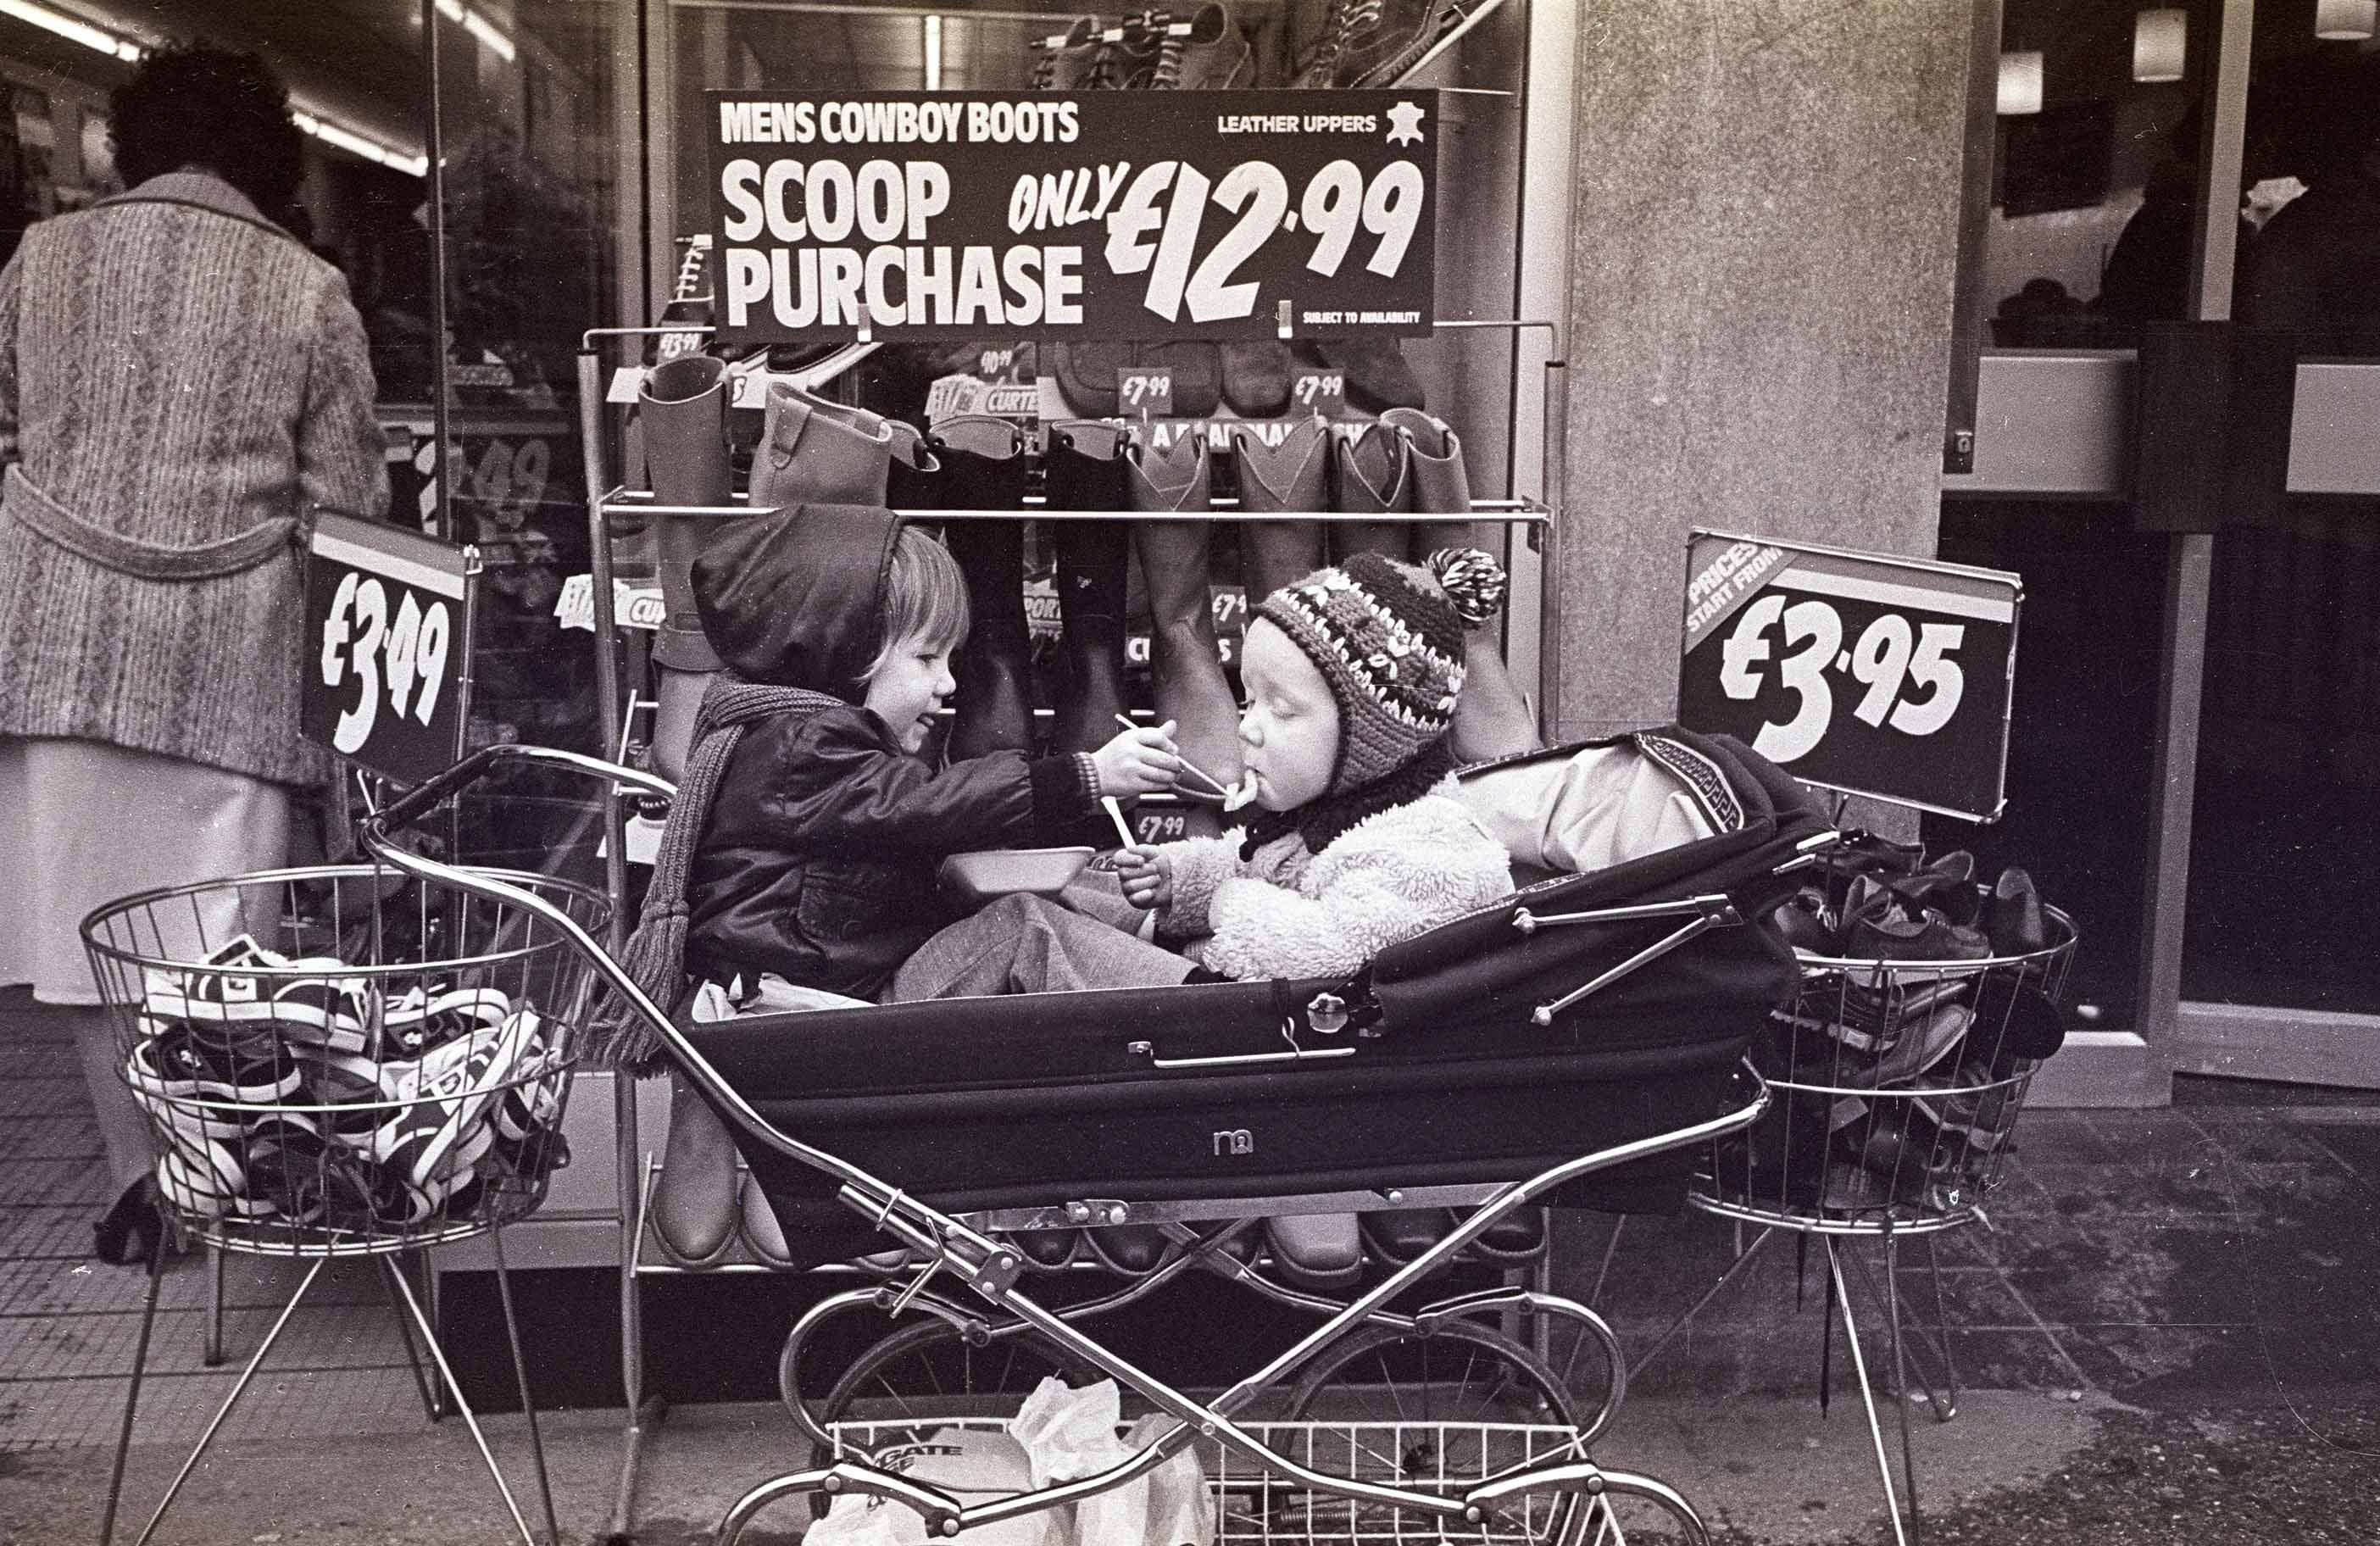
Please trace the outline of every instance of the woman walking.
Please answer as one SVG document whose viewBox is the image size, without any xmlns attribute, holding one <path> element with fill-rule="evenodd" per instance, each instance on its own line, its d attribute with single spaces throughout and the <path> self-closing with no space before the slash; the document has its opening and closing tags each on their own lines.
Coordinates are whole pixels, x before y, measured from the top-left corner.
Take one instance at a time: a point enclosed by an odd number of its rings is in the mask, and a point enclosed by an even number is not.
<svg viewBox="0 0 2380 1546">
<path fill-rule="evenodd" d="M 199 46 L 154 53 L 111 98 L 110 132 L 128 192 L 31 228 L 0 278 L 0 985 L 30 981 L 39 1003 L 68 1007 L 119 1199 L 95 1228 L 95 1251 L 111 1261 L 145 1260 L 164 1236 L 145 1120 L 130 1100 L 76 928 L 89 908 L 131 892 L 283 864 L 294 792 L 324 780 L 325 756 L 298 738 L 300 572 L 292 537 L 298 517 L 316 504 L 377 515 L 386 485 L 364 335 L 342 277 L 280 226 L 301 178 L 301 142 L 282 84 L 260 58 Z M 202 920 L 215 939 L 238 929 L 227 917 Z"/>
</svg>

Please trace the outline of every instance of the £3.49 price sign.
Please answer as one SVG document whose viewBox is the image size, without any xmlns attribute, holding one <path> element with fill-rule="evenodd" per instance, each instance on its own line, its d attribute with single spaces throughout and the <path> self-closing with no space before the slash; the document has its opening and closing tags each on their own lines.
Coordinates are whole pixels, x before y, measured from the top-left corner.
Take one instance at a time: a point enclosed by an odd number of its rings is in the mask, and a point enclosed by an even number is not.
<svg viewBox="0 0 2380 1546">
<path fill-rule="evenodd" d="M 1276 336 L 1284 321 L 1294 334 L 1420 334 L 1432 327 L 1438 112 L 1432 91 L 1002 92 L 709 93 L 698 131 L 710 154 L 719 337 L 731 347 L 813 338 L 942 338 L 1023 333 L 1058 340 Z"/>
<path fill-rule="evenodd" d="M 1806 783 L 1981 820 L 1994 820 L 2002 809 L 2010 703 L 2022 585 L 2014 574 L 1696 530 L 1690 542 L 1679 720 L 1692 729 L 1732 734 Z"/>
<path fill-rule="evenodd" d="M 403 530 L 335 514 L 320 515 L 310 541 L 306 602 L 308 651 L 302 666 L 300 722 L 304 735 L 371 771 L 415 784 L 459 758 L 468 712 L 468 655 L 479 562 L 476 553 Z"/>
</svg>

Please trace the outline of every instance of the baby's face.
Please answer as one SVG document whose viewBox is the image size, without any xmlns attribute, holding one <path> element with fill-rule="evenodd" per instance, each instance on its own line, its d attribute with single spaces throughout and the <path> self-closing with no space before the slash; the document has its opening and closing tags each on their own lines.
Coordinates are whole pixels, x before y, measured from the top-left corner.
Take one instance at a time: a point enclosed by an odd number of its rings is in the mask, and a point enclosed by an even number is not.
<svg viewBox="0 0 2380 1546">
<path fill-rule="evenodd" d="M 914 754 L 923 747 L 934 713 L 956 689 L 951 668 L 952 649 L 946 644 L 914 638 L 905 642 L 868 682 L 863 706 L 876 712 L 891 729 L 904 749 Z"/>
<path fill-rule="evenodd" d="M 1269 620 L 1259 618 L 1248 626 L 1243 651 L 1242 676 L 1247 698 L 1239 726 L 1244 765 L 1256 788 L 1256 804 L 1273 811 L 1292 810 L 1320 797 L 1328 788 L 1336 764 L 1340 739 L 1340 713 L 1322 674 L 1283 631 Z"/>
</svg>

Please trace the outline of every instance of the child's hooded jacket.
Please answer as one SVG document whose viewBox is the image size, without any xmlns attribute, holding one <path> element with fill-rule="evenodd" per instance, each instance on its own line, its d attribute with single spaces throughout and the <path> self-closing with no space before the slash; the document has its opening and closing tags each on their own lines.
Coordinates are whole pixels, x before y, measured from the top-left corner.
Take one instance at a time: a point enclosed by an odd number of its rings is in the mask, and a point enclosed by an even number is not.
<svg viewBox="0 0 2380 1546">
<path fill-rule="evenodd" d="M 797 984 L 873 1000 L 917 945 L 959 915 L 936 889 L 936 867 L 951 852 L 1035 844 L 1050 829 L 1095 812 L 1095 773 L 1086 756 L 1034 760 L 1001 751 L 940 770 L 902 749 L 892 729 L 865 706 L 865 669 L 881 648 L 897 517 L 882 508 L 808 505 L 741 524 L 694 564 L 692 585 L 707 638 L 732 672 L 747 682 L 825 692 L 840 703 L 750 725 L 735 749 L 697 847 L 688 885 L 687 970 L 701 979 L 772 971 Z"/>
</svg>

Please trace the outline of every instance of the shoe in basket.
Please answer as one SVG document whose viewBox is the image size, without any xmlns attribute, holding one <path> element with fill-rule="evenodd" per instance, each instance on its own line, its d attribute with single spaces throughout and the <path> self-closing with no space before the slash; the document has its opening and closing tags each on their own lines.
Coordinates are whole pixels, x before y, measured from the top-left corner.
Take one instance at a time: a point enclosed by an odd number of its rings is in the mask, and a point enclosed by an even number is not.
<svg viewBox="0 0 2380 1546">
<path fill-rule="evenodd" d="M 209 1041 L 179 1023 L 134 1042 L 124 1073 L 133 1099 L 168 1131 L 217 1139 L 238 1138 L 244 1127 L 244 1115 L 225 1106 L 265 1106 L 293 1097 L 300 1088 L 299 1070 L 295 1063 L 249 1055 Z"/>
<path fill-rule="evenodd" d="M 273 1202 L 248 1194 L 245 1174 L 228 1147 L 208 1139 L 202 1147 L 176 1141 L 160 1156 L 156 1168 L 158 1187 L 167 1202 L 181 1211 L 200 1217 L 261 1220 L 275 1211 Z"/>
<path fill-rule="evenodd" d="M 375 1162 L 418 1187 L 444 1173 L 450 1153 L 483 1122 L 489 1106 L 518 1073 L 523 1053 L 535 1038 L 536 1016 L 524 1010 L 493 1027 L 482 1025 L 465 1040 L 448 1041 L 411 1062 L 384 1064 L 382 1070 L 382 1100 L 403 1105 L 373 1133 L 370 1151 Z"/>
<path fill-rule="evenodd" d="M 370 1022 L 370 995 L 362 980 L 325 975 L 282 982 L 271 992 L 271 1022 L 292 1045 L 320 1047 L 331 1052 L 352 1054 L 369 1053 L 374 1045 Z M 344 968 L 346 964 L 333 957 L 301 959 L 288 963 L 291 968 L 319 968 L 330 973 Z"/>
<path fill-rule="evenodd" d="M 392 1055 L 406 1058 L 418 1057 L 454 1041 L 467 1038 L 483 1029 L 501 1025 L 512 1009 L 508 996 L 493 989 L 446 990 L 429 993 L 417 987 L 389 1004 L 383 1012 L 382 1033 Z"/>
<path fill-rule="evenodd" d="M 242 935 L 208 955 L 200 969 L 185 971 L 152 967 L 145 975 L 142 1014 L 149 1019 L 168 1023 L 182 1023 L 212 1033 L 211 1040 L 235 1044 L 270 1036 L 263 1024 L 273 1019 L 273 1007 L 261 980 L 228 968 L 285 966 L 286 959 L 260 946 L 250 936 Z"/>
<path fill-rule="evenodd" d="M 334 1169 L 352 1163 L 324 1138 L 318 1125 L 304 1112 L 286 1112 L 261 1117 L 246 1134 L 247 1188 L 254 1199 L 267 1203 L 292 1223 L 314 1223 L 322 1217 Z"/>
</svg>

